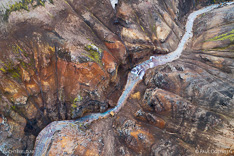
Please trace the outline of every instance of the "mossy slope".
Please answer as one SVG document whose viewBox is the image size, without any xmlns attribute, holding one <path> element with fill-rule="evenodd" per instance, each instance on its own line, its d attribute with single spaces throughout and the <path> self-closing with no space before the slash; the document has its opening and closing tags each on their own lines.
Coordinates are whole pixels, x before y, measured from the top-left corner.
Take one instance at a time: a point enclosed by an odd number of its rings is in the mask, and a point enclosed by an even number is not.
<svg viewBox="0 0 234 156">
<path fill-rule="evenodd" d="M 29 11 L 29 9 L 28 5 L 32 5 L 34 8 L 40 5 L 43 6 L 45 5 L 46 0 L 23 0 L 20 2 L 18 2 L 12 5 L 11 5 L 9 9 L 6 9 L 5 16 L 4 14 L 4 19 L 7 20 L 11 12 L 17 11 L 23 9 Z M 49 2 L 53 4 L 53 0 L 48 0 Z"/>
<path fill-rule="evenodd" d="M 234 40 L 234 29 L 229 32 L 224 34 L 222 34 L 218 36 L 216 36 L 206 41 L 217 41 L 230 40 L 232 43 Z"/>
</svg>

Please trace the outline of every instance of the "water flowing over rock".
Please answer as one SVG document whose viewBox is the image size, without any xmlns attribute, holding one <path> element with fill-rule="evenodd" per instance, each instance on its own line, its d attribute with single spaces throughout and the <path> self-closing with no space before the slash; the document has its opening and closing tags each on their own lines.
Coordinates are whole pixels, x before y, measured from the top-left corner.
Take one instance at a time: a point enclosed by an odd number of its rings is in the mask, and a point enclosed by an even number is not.
<svg viewBox="0 0 234 156">
<path fill-rule="evenodd" d="M 233 154 L 233 116 L 234 105 L 233 96 L 234 91 L 233 80 L 233 51 L 234 5 L 223 4 L 212 10 L 199 15 L 190 27 L 193 32 L 193 37 L 187 42 L 181 55 L 175 56 L 175 51 L 186 33 L 186 23 L 190 13 L 214 2 L 215 1 L 152 0 L 121 0 L 117 1 L 101 0 L 81 0 L 77 1 L 67 0 L 50 0 L 42 1 L 30 0 L 20 1 L 12 0 L 8 2 L 0 1 L 0 139 L 0 155 L 10 155 L 8 151 L 19 150 L 34 150 L 35 155 L 190 155 L 201 154 L 206 151 L 208 155 Z M 23 155 L 22 151 L 13 155 Z M 141 66 L 148 70 L 141 71 Z M 152 55 L 151 60 L 147 62 Z"/>
</svg>

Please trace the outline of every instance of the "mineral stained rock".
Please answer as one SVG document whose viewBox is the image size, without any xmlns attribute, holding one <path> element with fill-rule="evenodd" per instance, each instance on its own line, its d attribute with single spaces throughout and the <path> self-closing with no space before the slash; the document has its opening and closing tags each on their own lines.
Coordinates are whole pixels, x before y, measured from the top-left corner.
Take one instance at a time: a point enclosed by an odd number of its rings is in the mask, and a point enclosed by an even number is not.
<svg viewBox="0 0 234 156">
<path fill-rule="evenodd" d="M 14 0 L 8 1 L 2 0 L 0 6 L 0 155 L 10 155 L 8 151 L 19 150 L 33 150 L 36 137 L 41 130 L 52 121 L 76 119 L 88 113 L 107 111 L 108 107 L 114 107 L 125 85 L 127 74 L 135 65 L 147 59 L 152 55 L 161 55 L 169 53 L 175 50 L 184 32 L 184 27 L 188 14 L 197 9 L 210 4 L 215 1 L 151 0 L 119 0 L 117 5 L 113 5 L 118 1 L 100 0 L 52 0 L 44 1 L 28 0 L 22 1 Z M 233 52 L 234 5 L 228 6 L 224 6 L 199 16 L 194 23 L 194 35 L 179 59 L 170 63 L 149 70 L 144 77 L 143 81 L 138 85 L 124 107 L 118 114 L 114 114 L 109 118 L 96 121 L 87 127 L 83 125 L 70 125 L 55 134 L 47 152 L 48 155 L 171 155 L 200 155 L 208 151 L 207 155 L 229 155 L 233 154 L 234 107 Z M 12 155 L 24 155 L 21 153 L 15 153 Z"/>
</svg>

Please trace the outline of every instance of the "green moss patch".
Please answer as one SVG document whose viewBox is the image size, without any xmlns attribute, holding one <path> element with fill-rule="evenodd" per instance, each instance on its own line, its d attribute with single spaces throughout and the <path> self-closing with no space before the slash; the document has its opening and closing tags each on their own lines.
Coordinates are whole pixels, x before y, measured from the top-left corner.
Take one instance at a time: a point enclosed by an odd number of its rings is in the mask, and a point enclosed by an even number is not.
<svg viewBox="0 0 234 156">
<path fill-rule="evenodd" d="M 80 102 L 83 100 L 83 97 L 79 95 L 73 100 L 73 103 Z"/>
<path fill-rule="evenodd" d="M 101 61 L 103 53 L 102 49 L 98 48 L 96 45 L 92 44 L 88 45 L 85 47 L 85 49 L 88 53 L 87 55 L 85 52 L 84 56 L 85 54 L 90 60 L 91 61 L 95 62 L 101 66 L 102 66 L 102 59 Z"/>
<path fill-rule="evenodd" d="M 4 63 L 4 66 L 0 68 L 0 70 L 4 73 L 8 74 L 12 77 L 16 79 L 21 79 L 20 71 L 19 67 L 14 67 L 12 62 L 10 61 L 6 61 L 9 63 Z"/>
<path fill-rule="evenodd" d="M 11 12 L 17 11 L 23 9 L 29 11 L 28 5 L 32 5 L 34 8 L 41 5 L 42 6 L 46 5 L 45 4 L 45 1 L 41 0 L 22 0 L 22 2 L 18 2 L 12 5 L 11 5 L 9 9 L 6 9 L 5 15 L 4 16 L 4 20 L 7 20 Z M 53 4 L 53 0 L 49 0 L 49 2 Z M 37 3 L 36 4 L 36 5 L 33 4 Z"/>
<path fill-rule="evenodd" d="M 12 106 L 11 107 L 12 110 L 16 110 L 16 106 L 14 105 Z"/>
<path fill-rule="evenodd" d="M 73 100 L 72 106 L 71 104 L 72 108 L 73 109 L 77 108 L 77 103 L 80 103 L 83 99 L 83 97 L 79 95 Z"/>
<path fill-rule="evenodd" d="M 73 101 L 71 105 L 71 115 L 74 116 L 75 116 L 75 114 L 78 108 L 77 108 L 80 103 L 82 102 L 83 98 L 82 96 L 78 94 L 78 95 Z"/>
<path fill-rule="evenodd" d="M 13 44 L 11 48 L 13 52 L 13 53 L 18 54 L 24 54 L 26 58 L 27 56 L 27 55 L 25 51 L 17 44 L 14 45 Z"/>
<path fill-rule="evenodd" d="M 2 67 L 1 66 L 0 70 L 5 73 L 8 72 Z"/>
<path fill-rule="evenodd" d="M 14 53 L 16 55 L 16 59 L 20 62 L 20 65 L 15 65 L 11 59 L 6 59 L 3 61 L 1 61 L 1 64 L 0 71 L 3 72 L 3 73 L 8 75 L 17 80 L 21 81 L 21 71 L 20 66 L 24 68 L 25 69 L 29 68 L 28 67 L 28 63 L 27 65 L 21 58 L 20 60 L 20 55 L 25 55 L 26 53 L 19 45 L 15 44 L 10 46 L 12 53 Z"/>
<path fill-rule="evenodd" d="M 234 40 L 234 28 L 233 30 L 227 33 L 219 35 L 220 36 L 216 36 L 206 41 L 217 41 L 230 40 L 232 43 Z"/>
<path fill-rule="evenodd" d="M 24 57 L 30 58 L 29 57 L 29 56 L 25 50 L 17 44 L 15 44 L 11 46 L 12 52 L 18 56 L 17 60 L 20 62 L 21 67 L 23 67 L 26 71 L 31 65 L 32 67 L 33 61 L 32 59 L 34 58 L 30 59 L 30 62 L 29 63 L 25 63 L 22 59 L 21 56 L 24 55 Z"/>
</svg>

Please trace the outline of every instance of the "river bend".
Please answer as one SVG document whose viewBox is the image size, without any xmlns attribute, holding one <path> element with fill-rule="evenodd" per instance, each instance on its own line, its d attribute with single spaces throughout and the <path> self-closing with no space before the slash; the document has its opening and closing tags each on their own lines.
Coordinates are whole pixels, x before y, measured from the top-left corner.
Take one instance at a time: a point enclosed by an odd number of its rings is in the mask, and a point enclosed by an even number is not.
<svg viewBox="0 0 234 156">
<path fill-rule="evenodd" d="M 76 120 L 55 121 L 46 126 L 39 134 L 36 141 L 35 146 L 34 156 L 41 156 L 46 154 L 47 150 L 55 132 L 60 130 L 70 124 L 78 124 L 76 125 L 82 124 L 84 125 L 89 124 L 94 121 L 99 119 L 100 118 L 106 118 L 110 116 L 110 112 L 115 114 L 119 112 L 119 111 L 124 105 L 127 99 L 136 85 L 138 83 L 142 80 L 145 73 L 148 69 L 153 68 L 157 66 L 167 64 L 165 63 L 171 62 L 179 58 L 186 44 L 190 38 L 192 38 L 193 34 L 192 30 L 193 28 L 193 24 L 197 16 L 204 13 L 208 12 L 220 6 L 216 3 L 215 5 L 211 5 L 196 11 L 195 11 L 188 16 L 187 22 L 185 28 L 185 33 L 182 38 L 176 50 L 170 53 L 165 55 L 155 56 L 151 56 L 149 59 L 133 68 L 129 74 L 125 88 L 122 93 L 115 107 L 103 113 L 93 113 L 89 115 L 83 117 Z M 114 6 L 113 4 L 117 3 L 119 1 L 114 0 L 112 5 Z M 233 4 L 234 2 L 228 2 L 230 3 L 226 3 L 229 5 Z"/>
</svg>

